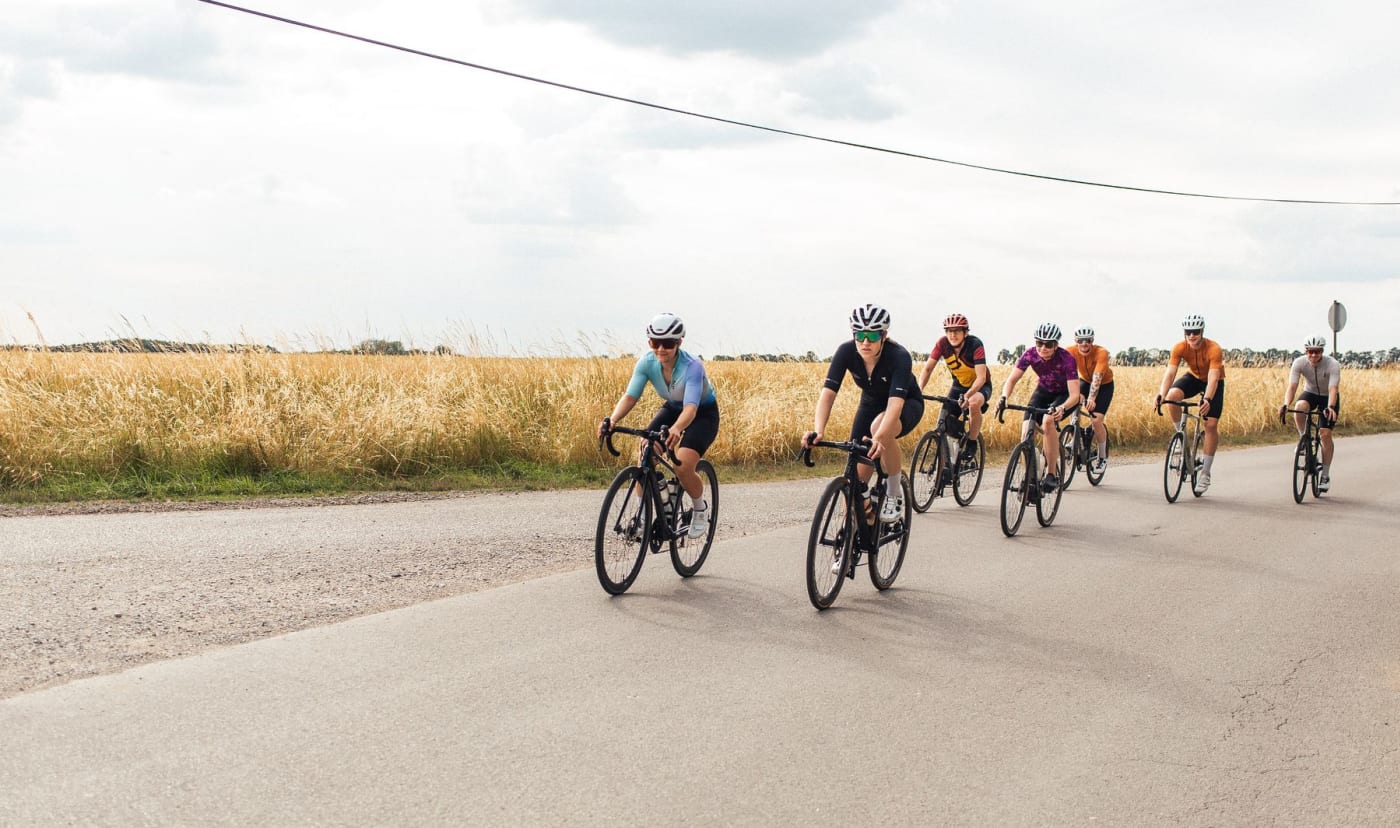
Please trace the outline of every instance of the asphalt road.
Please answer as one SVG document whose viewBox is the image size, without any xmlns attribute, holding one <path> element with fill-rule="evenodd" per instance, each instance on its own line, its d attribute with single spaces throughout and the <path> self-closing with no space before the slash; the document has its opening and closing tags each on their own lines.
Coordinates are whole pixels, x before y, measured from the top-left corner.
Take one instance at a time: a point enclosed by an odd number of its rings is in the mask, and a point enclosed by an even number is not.
<svg viewBox="0 0 1400 828">
<path fill-rule="evenodd" d="M 792 823 L 1316 825 L 1400 823 L 1400 561 L 1397 551 L 1400 434 L 1342 440 L 1333 493 L 1295 506 L 1288 491 L 1290 446 L 1222 453 L 1209 494 L 1166 505 L 1157 464 L 1116 466 L 1098 490 L 1077 479 L 1051 529 L 1026 524 L 1017 539 L 1002 538 L 990 484 L 966 510 L 944 501 L 916 520 L 908 561 L 894 589 L 878 594 L 861 572 L 826 613 L 811 609 L 802 584 L 805 526 L 719 540 L 701 575 L 682 582 L 662 555 L 651 557 L 629 594 L 609 599 L 588 570 L 560 574 L 27 693 L 0 701 L 0 824 L 753 824 Z"/>
</svg>

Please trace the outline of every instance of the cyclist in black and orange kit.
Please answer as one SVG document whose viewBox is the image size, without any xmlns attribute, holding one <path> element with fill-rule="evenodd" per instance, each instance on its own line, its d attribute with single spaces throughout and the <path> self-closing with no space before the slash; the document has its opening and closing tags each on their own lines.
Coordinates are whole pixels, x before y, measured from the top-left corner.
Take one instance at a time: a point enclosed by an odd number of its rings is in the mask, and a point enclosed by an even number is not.
<svg viewBox="0 0 1400 828">
<path fill-rule="evenodd" d="M 1198 314 L 1189 314 L 1182 321 L 1184 339 L 1173 346 L 1156 402 L 1159 411 L 1164 400 L 1179 401 L 1199 394 L 1202 398 L 1198 409 L 1204 429 L 1200 474 L 1196 477 L 1195 494 L 1203 494 L 1211 484 L 1212 467 L 1219 441 L 1218 423 L 1225 404 L 1225 377 L 1222 348 L 1217 342 L 1204 337 L 1205 318 Z M 1182 429 L 1183 421 L 1180 406 L 1168 406 L 1175 428 Z M 1178 368 L 1185 364 L 1187 375 L 1177 379 Z"/>
<path fill-rule="evenodd" d="M 1108 349 L 1095 344 L 1095 330 L 1085 325 L 1074 332 L 1076 346 L 1069 351 L 1076 361 L 1084 410 L 1092 415 L 1092 426 L 1098 450 L 1095 472 L 1101 474 L 1105 471 L 1108 448 L 1105 421 L 1114 393 L 1113 377 Z"/>
<path fill-rule="evenodd" d="M 984 412 L 988 409 L 992 386 L 983 342 L 969 332 L 970 325 L 967 317 L 959 312 L 946 317 L 943 325 L 945 334 L 934 347 L 921 371 L 918 383 L 921 390 L 926 387 L 940 358 L 946 363 L 952 378 L 952 385 L 945 396 L 962 401 L 960 406 L 969 412 L 967 438 L 959 462 L 965 462 L 975 454 Z M 957 417 L 959 412 L 945 402 L 944 407 L 950 417 Z"/>
</svg>

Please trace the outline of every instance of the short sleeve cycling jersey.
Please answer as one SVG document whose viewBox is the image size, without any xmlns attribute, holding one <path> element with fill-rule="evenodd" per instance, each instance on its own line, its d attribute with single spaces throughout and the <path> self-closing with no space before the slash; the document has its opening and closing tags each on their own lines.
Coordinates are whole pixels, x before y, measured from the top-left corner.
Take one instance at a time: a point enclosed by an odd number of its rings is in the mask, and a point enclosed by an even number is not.
<svg viewBox="0 0 1400 828">
<path fill-rule="evenodd" d="M 872 372 L 867 373 L 864 361 L 853 341 L 847 341 L 838 347 L 832 359 L 824 384 L 826 388 L 838 391 L 847 372 L 862 391 L 862 401 L 885 402 L 892 397 L 907 398 L 920 393 L 912 371 L 912 358 L 907 349 L 892 340 L 887 340 Z"/>
<path fill-rule="evenodd" d="M 1341 365 L 1334 357 L 1324 355 L 1316 366 L 1312 365 L 1306 355 L 1296 358 L 1292 365 L 1288 381 L 1290 385 L 1302 382 L 1304 392 L 1326 396 L 1330 389 L 1339 385 Z"/>
<path fill-rule="evenodd" d="M 1203 338 L 1199 348 L 1192 348 L 1187 340 L 1180 341 L 1172 348 L 1169 365 L 1174 367 L 1184 362 L 1189 373 L 1203 381 L 1208 380 L 1208 372 L 1213 369 L 1218 370 L 1220 379 L 1224 380 L 1223 353 L 1221 348 L 1215 341 Z"/>
<path fill-rule="evenodd" d="M 1077 367 L 1075 359 L 1063 347 L 1058 347 L 1048 360 L 1041 357 L 1037 349 L 1033 347 L 1027 349 L 1016 362 L 1016 367 L 1021 370 L 1032 369 L 1038 376 L 1038 388 L 1047 392 L 1059 394 L 1067 391 L 1071 380 L 1077 379 Z"/>
<path fill-rule="evenodd" d="M 943 359 L 955 381 L 964 388 L 971 388 L 975 382 L 977 365 L 986 365 L 985 349 L 982 341 L 976 336 L 966 335 L 960 348 L 955 350 L 946 336 L 940 338 L 930 355 L 930 359 Z"/>
<path fill-rule="evenodd" d="M 653 352 L 644 354 L 638 359 L 626 392 L 629 397 L 640 398 L 648 381 L 666 402 L 678 405 L 699 405 L 716 403 L 716 397 L 713 387 L 708 379 L 702 362 L 685 351 L 679 350 L 670 383 L 665 381 L 662 365 Z"/>
<path fill-rule="evenodd" d="M 1085 382 L 1092 382 L 1093 373 L 1101 373 L 1100 381 L 1101 385 L 1105 385 L 1113 381 L 1113 375 L 1110 365 L 1110 359 L 1108 349 L 1098 345 L 1092 345 L 1088 354 L 1081 354 L 1077 348 L 1065 349 L 1072 355 L 1076 362 L 1079 379 Z"/>
</svg>

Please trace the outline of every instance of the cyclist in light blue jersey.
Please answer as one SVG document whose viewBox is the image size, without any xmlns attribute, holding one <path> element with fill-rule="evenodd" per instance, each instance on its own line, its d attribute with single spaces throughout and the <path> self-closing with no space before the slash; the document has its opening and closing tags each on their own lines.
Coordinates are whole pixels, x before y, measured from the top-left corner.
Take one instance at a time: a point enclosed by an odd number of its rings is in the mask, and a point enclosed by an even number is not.
<svg viewBox="0 0 1400 828">
<path fill-rule="evenodd" d="M 702 478 L 696 472 L 696 465 L 717 437 L 719 423 L 719 411 L 713 386 L 708 379 L 702 361 L 679 348 L 686 332 L 683 321 L 673 313 L 661 313 L 646 327 L 651 351 L 638 359 L 626 391 L 618 400 L 609 419 L 615 426 L 634 408 L 649 382 L 662 398 L 663 404 L 648 426 L 649 430 L 669 426 L 667 448 L 673 450 L 678 461 L 676 478 L 695 503 L 687 535 L 692 538 L 704 537 L 708 530 L 710 518 Z M 602 437 L 604 432 L 600 423 L 597 436 Z"/>
</svg>

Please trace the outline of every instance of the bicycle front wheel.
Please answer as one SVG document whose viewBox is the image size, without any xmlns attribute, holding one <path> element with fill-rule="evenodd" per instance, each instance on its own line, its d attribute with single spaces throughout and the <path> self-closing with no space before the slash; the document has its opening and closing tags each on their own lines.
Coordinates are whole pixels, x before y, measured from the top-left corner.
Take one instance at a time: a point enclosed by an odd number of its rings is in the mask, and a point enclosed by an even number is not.
<svg viewBox="0 0 1400 828">
<path fill-rule="evenodd" d="M 1099 469 L 1099 459 L 1107 460 L 1107 453 L 1100 455 L 1097 439 L 1092 439 L 1088 453 L 1088 464 L 1085 470 L 1086 476 L 1092 486 L 1098 486 L 1102 481 L 1105 474 L 1105 470 Z M 1105 447 L 1108 447 L 1109 437 L 1105 434 Z"/>
<path fill-rule="evenodd" d="M 909 480 L 907 478 L 900 483 L 904 496 L 904 507 L 903 514 L 897 522 L 880 526 L 877 547 L 869 556 L 868 569 L 871 582 L 879 590 L 886 590 L 892 586 L 902 566 L 909 541 L 912 516 L 911 502 L 912 496 Z"/>
<path fill-rule="evenodd" d="M 1058 511 L 1063 491 L 1068 484 L 1067 479 L 1062 477 L 1060 483 L 1052 490 L 1048 492 L 1042 490 L 1035 502 L 1037 521 L 1043 527 L 1047 527 L 1052 524 Z M 1057 442 L 1060 454 L 1059 463 L 1062 474 L 1066 468 L 1072 468 L 1074 462 L 1063 440 Z M 1032 481 L 1032 485 L 1038 485 L 1038 481 Z"/>
<path fill-rule="evenodd" d="M 1185 464 L 1185 435 L 1180 432 L 1176 432 L 1172 435 L 1167 448 L 1164 469 L 1164 492 L 1168 503 L 1174 503 L 1179 496 L 1181 487 L 1188 474 Z"/>
<path fill-rule="evenodd" d="M 642 565 L 650 539 L 652 516 L 652 506 L 648 488 L 641 469 L 635 466 L 623 469 L 615 478 L 606 493 L 600 514 L 595 539 L 595 564 L 600 584 L 609 594 L 617 595 L 626 591 L 634 581 Z"/>
<path fill-rule="evenodd" d="M 940 435 L 936 432 L 930 431 L 921 438 L 915 449 L 911 460 L 909 476 L 912 488 L 911 502 L 914 510 L 922 514 L 929 508 L 939 491 L 940 475 L 939 448 L 942 442 Z"/>
<path fill-rule="evenodd" d="M 1319 487 L 1319 479 L 1322 473 L 1321 462 L 1321 449 L 1320 442 L 1316 440 L 1311 445 L 1311 471 L 1309 476 L 1312 494 L 1314 498 L 1321 498 L 1322 491 Z"/>
<path fill-rule="evenodd" d="M 1293 497 L 1296 503 L 1301 504 L 1306 494 L 1311 473 L 1311 464 L 1309 456 L 1309 446 L 1307 436 L 1299 437 L 1295 452 L 1293 467 Z"/>
<path fill-rule="evenodd" d="M 985 463 L 985 448 L 981 435 L 976 439 L 973 457 L 968 461 L 964 462 L 960 460 L 955 463 L 955 479 L 953 491 L 954 498 L 958 505 L 964 507 L 970 504 L 978 491 L 982 477 Z"/>
<path fill-rule="evenodd" d="M 1194 438 L 1190 477 L 1193 497 L 1199 498 L 1205 493 L 1196 486 L 1203 467 L 1203 461 L 1201 460 L 1204 435 L 1203 431 L 1197 431 Z"/>
<path fill-rule="evenodd" d="M 707 531 L 696 539 L 688 535 L 690 519 L 695 505 L 687 492 L 682 494 L 682 516 L 670 545 L 670 555 L 673 567 L 680 576 L 687 578 L 696 574 L 703 565 L 710 550 L 718 523 L 719 513 L 718 482 L 714 468 L 708 460 L 700 459 L 696 466 L 696 472 L 702 479 L 704 496 L 708 496 L 708 510 L 710 521 Z"/>
<path fill-rule="evenodd" d="M 1002 486 L 1000 518 L 1001 526 L 1005 535 L 1010 537 L 1015 535 L 1023 519 L 1027 501 L 1030 495 L 1029 486 L 1034 484 L 1035 471 L 1031 450 L 1024 445 L 1013 450 L 1009 460 Z"/>
<path fill-rule="evenodd" d="M 1061 457 L 1069 457 L 1069 462 L 1061 464 L 1060 477 L 1062 481 L 1061 488 L 1065 488 L 1069 486 L 1075 476 L 1080 456 L 1080 448 L 1078 438 L 1079 429 L 1074 424 L 1060 431 L 1059 441 L 1061 448 Z"/>
<path fill-rule="evenodd" d="M 811 603 L 819 610 L 827 608 L 834 602 L 845 580 L 845 572 L 849 566 L 856 529 L 855 517 L 852 511 L 852 498 L 846 479 L 839 477 L 830 481 L 822 495 L 812 523 L 807 551 L 806 584 Z"/>
</svg>

